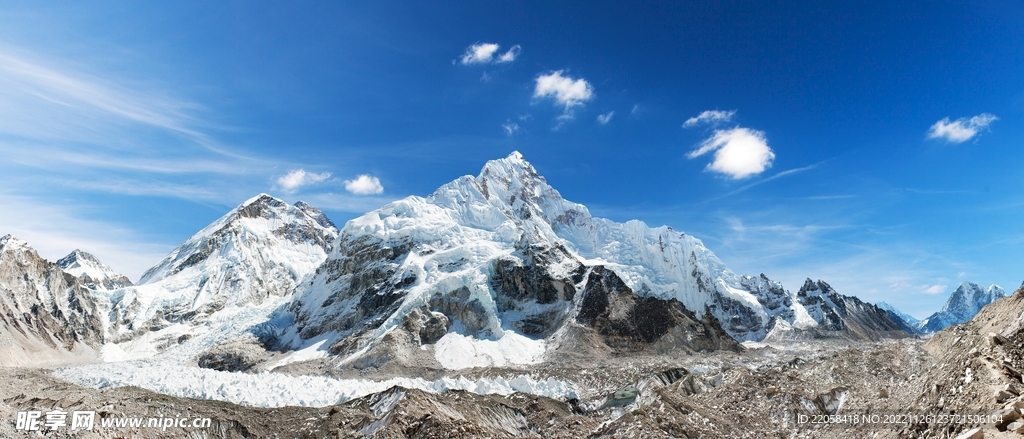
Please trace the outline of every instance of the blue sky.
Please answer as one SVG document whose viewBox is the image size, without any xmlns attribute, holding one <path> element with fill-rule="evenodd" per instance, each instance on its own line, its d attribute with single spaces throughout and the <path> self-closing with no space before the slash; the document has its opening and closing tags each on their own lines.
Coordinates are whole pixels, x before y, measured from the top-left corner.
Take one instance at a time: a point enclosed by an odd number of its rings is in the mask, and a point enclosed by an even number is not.
<svg viewBox="0 0 1024 439">
<path fill-rule="evenodd" d="M 1024 258 L 1024 144 L 1024 7 L 1018 2 L 763 2 L 662 2 L 621 4 L 594 2 L 347 2 L 244 2 L 6 4 L 0 11 L 0 232 L 19 235 L 52 261 L 80 247 L 135 279 L 184 239 L 247 198 L 261 192 L 318 205 L 338 224 L 399 197 L 422 195 L 517 149 L 568 199 L 588 205 L 594 214 L 620 221 L 636 218 L 696 235 L 737 273 L 770 275 L 795 291 L 806 277 L 828 281 L 842 293 L 889 302 L 919 318 L 937 309 L 959 282 L 997 283 L 1012 291 L 1024 278 L 1019 262 Z"/>
</svg>

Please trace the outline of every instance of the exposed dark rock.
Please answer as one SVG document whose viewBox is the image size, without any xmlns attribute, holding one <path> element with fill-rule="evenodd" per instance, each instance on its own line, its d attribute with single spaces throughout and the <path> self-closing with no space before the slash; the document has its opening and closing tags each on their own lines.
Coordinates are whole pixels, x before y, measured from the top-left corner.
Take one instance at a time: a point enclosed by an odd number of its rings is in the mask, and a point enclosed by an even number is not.
<svg viewBox="0 0 1024 439">
<path fill-rule="evenodd" d="M 432 311 L 438 312 L 457 320 L 463 324 L 467 330 L 473 333 L 479 332 L 487 326 L 488 320 L 488 316 L 486 311 L 482 304 L 476 299 L 470 300 L 471 292 L 467 287 L 463 286 L 457 290 L 443 294 L 439 292 L 434 294 L 431 298 L 428 305 Z"/>
<path fill-rule="evenodd" d="M 724 349 L 731 350 L 743 349 L 735 340 L 728 336 L 714 317 L 706 312 L 703 319 L 699 319 L 675 299 L 668 300 L 636 296 L 628 286 L 613 272 L 601 266 L 594 266 L 590 272 L 576 321 L 593 329 L 602 336 L 606 344 L 616 350 L 634 351 L 652 347 L 660 352 L 678 349 L 701 351 Z"/>
<path fill-rule="evenodd" d="M 522 318 L 510 319 L 510 324 L 519 331 L 529 336 L 544 337 L 554 332 L 567 317 L 571 302 L 577 293 L 575 285 L 582 281 L 586 268 L 563 247 L 557 244 L 532 245 L 524 242 L 519 245 L 516 254 L 520 257 L 512 259 L 500 259 L 494 262 L 491 286 L 495 293 L 495 299 L 499 312 L 513 311 L 523 314 Z M 557 275 L 550 271 L 557 266 L 561 273 Z"/>
<path fill-rule="evenodd" d="M 571 301 L 576 293 L 574 285 L 582 279 L 585 267 L 571 256 L 565 248 L 560 245 L 531 245 L 519 250 L 522 260 L 502 259 L 495 262 L 492 286 L 498 296 L 499 310 L 511 309 L 516 301 L 532 300 L 539 304 L 550 304 L 559 301 Z M 548 268 L 569 263 L 569 276 L 564 278 L 553 275 Z"/>
<path fill-rule="evenodd" d="M 300 336 L 306 340 L 328 331 L 340 331 L 345 332 L 379 326 L 387 316 L 396 310 L 407 293 L 406 288 L 417 280 L 411 273 L 397 273 L 402 260 L 413 248 L 413 244 L 407 242 L 391 245 L 365 238 L 358 241 L 344 241 L 340 257 L 331 257 L 317 268 L 316 276 L 326 276 L 326 284 L 340 280 L 341 287 L 320 304 L 321 308 L 336 310 L 337 318 L 309 323 L 309 316 L 303 313 L 301 300 L 293 302 L 290 309 L 296 314 L 296 325 Z"/>
</svg>

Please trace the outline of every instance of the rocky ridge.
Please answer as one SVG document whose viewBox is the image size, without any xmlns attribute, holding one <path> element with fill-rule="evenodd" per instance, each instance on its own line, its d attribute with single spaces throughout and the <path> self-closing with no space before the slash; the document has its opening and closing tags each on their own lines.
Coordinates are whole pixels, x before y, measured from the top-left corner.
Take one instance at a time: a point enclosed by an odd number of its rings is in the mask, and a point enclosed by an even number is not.
<svg viewBox="0 0 1024 439">
<path fill-rule="evenodd" d="M 81 358 L 93 360 L 99 356 L 98 349 L 106 341 L 105 308 L 76 277 L 63 271 L 59 266 L 40 257 L 37 252 L 26 243 L 10 235 L 0 238 L 0 366 L 16 366 L 28 364 L 46 364 Z"/>
</svg>

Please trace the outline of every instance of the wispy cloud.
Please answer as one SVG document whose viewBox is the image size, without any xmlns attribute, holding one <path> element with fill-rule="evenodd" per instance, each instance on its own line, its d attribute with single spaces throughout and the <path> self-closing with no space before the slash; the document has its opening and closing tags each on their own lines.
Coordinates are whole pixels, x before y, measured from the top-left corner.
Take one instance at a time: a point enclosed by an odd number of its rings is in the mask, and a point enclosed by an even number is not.
<svg viewBox="0 0 1024 439">
<path fill-rule="evenodd" d="M 0 44 L 0 151 L 14 163 L 59 173 L 62 177 L 80 175 L 91 170 L 103 170 L 142 174 L 239 174 L 266 171 L 278 164 L 273 161 L 247 156 L 217 142 L 208 132 L 219 128 L 211 124 L 202 105 L 172 96 L 158 87 L 136 79 L 128 80 L 110 75 L 101 75 L 63 66 L 61 62 L 43 59 L 35 54 Z"/>
<path fill-rule="evenodd" d="M 944 139 L 948 142 L 953 143 L 963 143 L 973 138 L 978 135 L 980 131 L 987 129 L 990 124 L 998 119 L 996 116 L 988 113 L 984 113 L 968 118 L 962 118 L 952 121 L 947 117 L 938 121 L 930 127 L 928 134 L 928 139 Z"/>
<path fill-rule="evenodd" d="M 781 178 L 791 175 L 811 170 L 826 162 L 827 160 L 803 167 L 791 169 L 779 172 L 771 176 L 749 183 L 718 197 L 704 201 L 709 202 L 718 200 L 735 195 L 757 186 Z M 849 198 L 855 197 L 852 195 L 841 195 L 839 196 L 807 197 L 807 199 L 826 199 Z"/>
<path fill-rule="evenodd" d="M 600 124 L 604 125 L 608 124 L 614 115 L 615 114 L 614 110 L 604 114 L 601 114 L 597 116 L 597 120 Z"/>
<path fill-rule="evenodd" d="M 684 122 L 682 126 L 685 128 L 690 128 L 705 125 L 715 125 L 730 121 L 737 111 L 708 110 L 702 112 L 698 115 L 690 118 Z"/>
<path fill-rule="evenodd" d="M 499 54 L 500 45 L 493 43 L 477 43 L 468 47 L 460 59 L 460 61 L 463 65 L 496 63 L 508 63 L 513 61 L 518 57 L 521 52 L 521 47 L 517 45 L 512 46 L 509 50 L 503 53 Z"/>
<path fill-rule="evenodd" d="M 308 172 L 303 169 L 295 169 L 281 176 L 276 180 L 279 187 L 288 192 L 293 192 L 301 187 L 318 183 L 328 179 L 331 175 L 329 172 L 319 173 Z"/>
<path fill-rule="evenodd" d="M 775 157 L 774 153 L 768 145 L 765 133 L 760 131 L 737 127 L 732 129 L 716 131 L 713 135 L 702 143 L 699 148 L 689 153 L 688 157 L 692 159 L 701 156 L 710 152 L 714 152 L 714 159 L 705 169 L 723 174 L 734 179 L 741 179 L 762 173 L 770 166 Z"/>
<path fill-rule="evenodd" d="M 497 57 L 496 62 L 501 63 L 506 63 L 514 61 L 518 57 L 521 52 L 521 46 L 517 45 L 513 45 L 509 50 Z"/>
<path fill-rule="evenodd" d="M 384 189 L 377 177 L 374 177 L 367 174 L 362 174 L 353 180 L 346 180 L 344 183 L 345 189 L 351 193 L 359 195 L 366 195 L 379 194 L 383 193 Z"/>
<path fill-rule="evenodd" d="M 516 123 L 509 121 L 505 122 L 507 123 L 502 124 L 502 127 L 507 136 L 512 137 L 520 131 L 521 127 Z"/>
<path fill-rule="evenodd" d="M 152 242 L 131 229 L 118 224 L 92 219 L 86 208 L 67 203 L 47 203 L 31 198 L 0 191 L 0 205 L 5 206 L 0 211 L 0 235 L 11 234 L 25 241 L 39 252 L 41 256 L 51 261 L 61 258 L 77 248 L 93 253 L 105 264 L 137 281 L 144 271 L 161 260 L 177 244 Z"/>
<path fill-rule="evenodd" d="M 190 114 L 202 108 L 196 104 L 172 98 L 154 91 L 144 91 L 114 84 L 86 73 L 58 69 L 45 65 L 31 56 L 0 45 L 0 82 L 4 99 L 0 106 L 0 114 L 8 116 L 28 110 L 33 117 L 49 113 L 53 115 L 24 125 L 21 117 L 6 118 L 8 123 L 0 122 L 0 130 L 29 137 L 51 138 L 55 135 L 68 135 L 78 138 L 76 122 L 110 119 L 127 121 L 165 130 L 184 136 L 205 147 L 218 149 L 208 136 L 196 129 L 199 121 Z"/>
<path fill-rule="evenodd" d="M 932 295 L 940 294 L 947 291 L 948 285 L 941 284 L 927 285 L 927 284 L 919 287 L 922 293 Z"/>
</svg>

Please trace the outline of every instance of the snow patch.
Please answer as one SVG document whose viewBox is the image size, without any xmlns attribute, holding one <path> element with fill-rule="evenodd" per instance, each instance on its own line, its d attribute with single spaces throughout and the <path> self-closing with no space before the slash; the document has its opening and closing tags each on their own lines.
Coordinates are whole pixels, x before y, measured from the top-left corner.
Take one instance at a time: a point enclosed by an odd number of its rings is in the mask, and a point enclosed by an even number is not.
<svg viewBox="0 0 1024 439">
<path fill-rule="evenodd" d="M 511 331 L 506 331 L 500 339 L 494 340 L 482 340 L 451 332 L 442 337 L 435 345 L 435 359 L 448 369 L 455 370 L 476 367 L 500 367 L 512 364 L 522 365 L 535 364 L 542 361 L 546 350 L 546 344 L 544 340 L 535 340 Z"/>
</svg>

